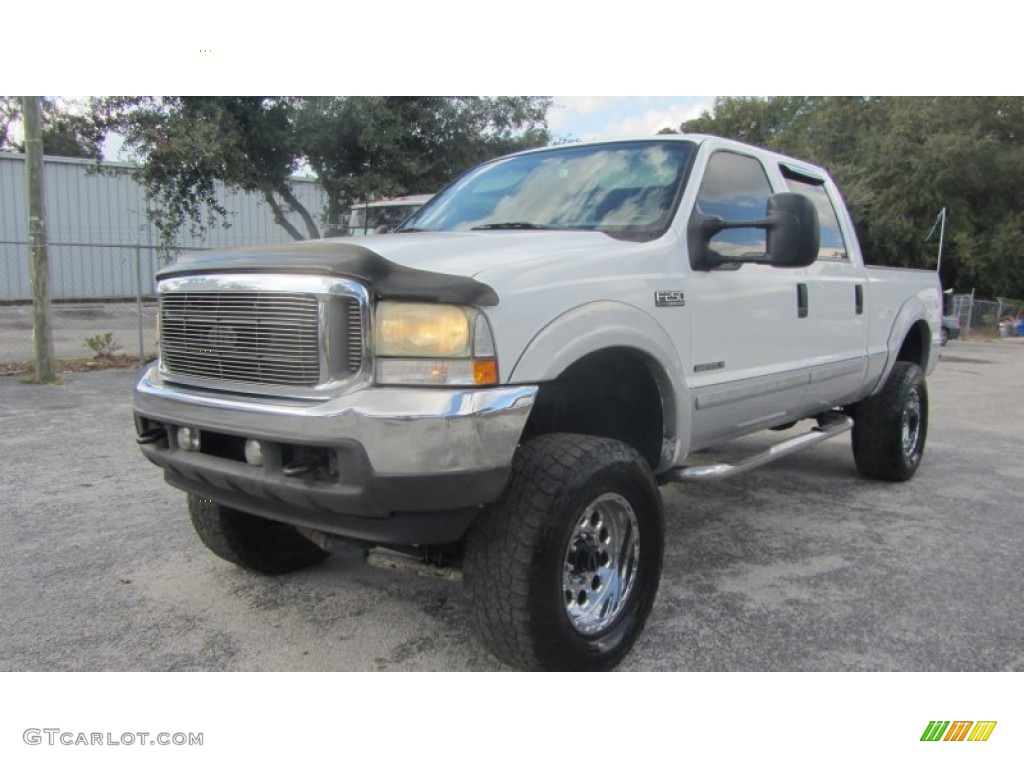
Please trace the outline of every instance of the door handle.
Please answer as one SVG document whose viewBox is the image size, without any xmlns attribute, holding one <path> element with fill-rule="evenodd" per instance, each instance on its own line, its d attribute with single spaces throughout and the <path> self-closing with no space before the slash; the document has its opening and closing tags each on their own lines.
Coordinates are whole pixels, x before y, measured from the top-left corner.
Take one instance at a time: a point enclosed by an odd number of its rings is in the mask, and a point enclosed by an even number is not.
<svg viewBox="0 0 1024 768">
<path fill-rule="evenodd" d="M 803 283 L 799 283 L 797 286 L 798 318 L 804 318 L 808 317 L 809 308 L 808 301 L 808 294 L 807 285 Z"/>
<path fill-rule="evenodd" d="M 863 285 L 857 284 L 855 287 L 855 310 L 857 315 L 862 315 L 864 311 L 864 300 Z"/>
</svg>

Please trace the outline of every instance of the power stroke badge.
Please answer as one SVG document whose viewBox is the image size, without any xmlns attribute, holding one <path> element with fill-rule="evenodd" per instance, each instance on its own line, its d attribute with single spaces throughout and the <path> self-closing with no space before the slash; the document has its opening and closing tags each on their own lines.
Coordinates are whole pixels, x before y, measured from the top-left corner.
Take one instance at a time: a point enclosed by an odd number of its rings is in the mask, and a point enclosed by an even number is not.
<svg viewBox="0 0 1024 768">
<path fill-rule="evenodd" d="M 685 306 L 685 299 L 684 292 L 680 291 L 656 291 L 654 294 L 656 307 L 680 307 Z"/>
</svg>

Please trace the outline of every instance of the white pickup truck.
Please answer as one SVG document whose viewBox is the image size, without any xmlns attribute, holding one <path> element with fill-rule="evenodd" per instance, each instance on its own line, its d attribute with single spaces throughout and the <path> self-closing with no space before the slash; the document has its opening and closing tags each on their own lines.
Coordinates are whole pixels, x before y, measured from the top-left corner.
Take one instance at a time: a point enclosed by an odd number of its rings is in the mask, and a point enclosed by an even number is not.
<svg viewBox="0 0 1024 768">
<path fill-rule="evenodd" d="M 852 223 L 835 185 L 821 167 L 706 135 L 567 145 L 524 152 L 489 162 L 455 180 L 393 234 L 190 254 L 159 274 L 161 359 L 143 375 L 134 392 L 138 441 L 171 485 L 187 492 L 190 517 L 200 538 L 215 554 L 246 568 L 275 574 L 318 563 L 336 547 L 386 547 L 462 567 L 469 622 L 492 653 L 512 666 L 531 669 L 608 669 L 620 662 L 641 632 L 655 598 L 664 553 L 660 483 L 723 478 L 852 429 L 853 460 L 864 475 L 882 480 L 907 481 L 921 461 L 928 424 L 927 374 L 935 367 L 940 341 L 940 291 L 935 273 L 865 267 Z M 694 452 L 755 431 L 787 426 L 809 419 L 803 434 L 788 433 L 769 451 L 731 463 L 701 462 Z"/>
</svg>

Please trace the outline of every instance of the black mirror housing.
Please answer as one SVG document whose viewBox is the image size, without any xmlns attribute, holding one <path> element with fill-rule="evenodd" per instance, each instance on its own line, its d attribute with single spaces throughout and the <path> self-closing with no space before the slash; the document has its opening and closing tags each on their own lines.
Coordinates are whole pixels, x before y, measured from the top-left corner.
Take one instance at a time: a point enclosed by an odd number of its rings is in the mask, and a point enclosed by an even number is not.
<svg viewBox="0 0 1024 768">
<path fill-rule="evenodd" d="M 775 194 L 769 199 L 767 207 L 767 220 L 775 222 L 767 228 L 767 260 L 773 266 L 785 268 L 799 268 L 809 266 L 817 259 L 820 243 L 819 221 L 815 207 L 811 200 L 802 194 L 788 192 Z"/>
<path fill-rule="evenodd" d="M 757 220 L 730 221 L 696 212 L 691 220 L 688 232 L 688 245 L 693 269 L 709 270 L 726 265 L 740 265 L 746 263 L 765 264 L 782 268 L 799 268 L 808 266 L 816 260 L 820 243 L 819 222 L 816 209 L 810 199 L 801 194 L 787 192 L 772 194 L 767 203 L 766 218 Z M 766 253 L 762 256 L 740 257 L 724 257 L 710 247 L 710 239 L 724 229 L 757 228 L 766 230 Z"/>
</svg>

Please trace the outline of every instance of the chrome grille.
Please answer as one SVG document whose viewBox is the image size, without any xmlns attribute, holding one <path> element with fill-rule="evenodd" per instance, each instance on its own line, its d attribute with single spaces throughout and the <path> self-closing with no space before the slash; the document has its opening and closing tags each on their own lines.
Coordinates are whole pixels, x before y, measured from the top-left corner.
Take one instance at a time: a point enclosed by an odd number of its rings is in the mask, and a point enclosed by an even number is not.
<svg viewBox="0 0 1024 768">
<path fill-rule="evenodd" d="M 164 293 L 160 301 L 161 357 L 163 365 L 171 373 L 219 380 L 290 386 L 316 386 L 321 380 L 319 330 L 319 298 L 312 294 L 263 291 L 242 292 L 203 292 Z M 361 325 L 348 335 L 361 337 Z"/>
<path fill-rule="evenodd" d="M 346 363 L 347 370 L 351 374 L 358 372 L 362 364 L 364 350 L 363 341 L 361 307 L 357 300 L 347 300 L 346 318 L 347 324 L 346 330 L 347 342 L 346 350 L 347 354 Z"/>
</svg>

